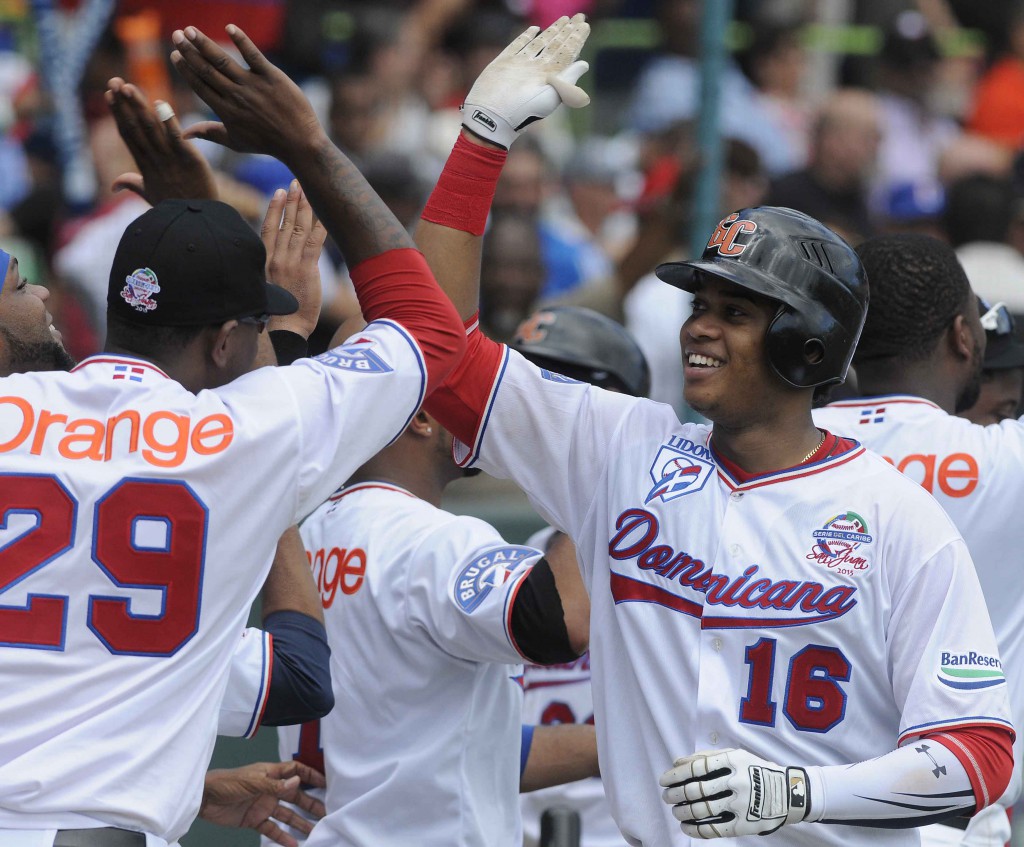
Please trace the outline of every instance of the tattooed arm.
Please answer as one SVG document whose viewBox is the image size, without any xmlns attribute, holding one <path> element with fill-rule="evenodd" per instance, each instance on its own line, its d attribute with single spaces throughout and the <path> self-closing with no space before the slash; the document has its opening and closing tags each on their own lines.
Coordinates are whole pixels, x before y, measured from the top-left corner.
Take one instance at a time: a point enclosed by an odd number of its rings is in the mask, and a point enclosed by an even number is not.
<svg viewBox="0 0 1024 847">
<path fill-rule="evenodd" d="M 428 394 L 462 356 L 466 345 L 461 319 L 438 285 L 407 232 L 351 162 L 330 140 L 298 86 L 285 74 L 268 61 L 240 29 L 232 25 L 226 29 L 249 68 L 242 66 L 193 26 L 173 34 L 172 62 L 196 93 L 215 111 L 222 121 L 197 124 L 185 132 L 186 137 L 207 139 L 240 151 L 266 153 L 277 157 L 295 173 L 312 207 L 345 256 L 364 317 L 370 322 L 384 318 L 397 322 L 414 337 L 425 359 Z"/>
<path fill-rule="evenodd" d="M 208 139 L 239 151 L 266 153 L 277 157 L 292 170 L 321 221 L 341 249 L 350 268 L 387 250 L 414 247 L 412 239 L 348 158 L 329 139 L 303 92 L 286 74 L 269 62 L 240 29 L 232 25 L 226 30 L 249 67 L 243 67 L 198 29 L 191 27 L 174 32 L 172 62 L 191 87 L 218 115 L 222 122 L 204 122 L 188 128 L 186 137 Z"/>
</svg>

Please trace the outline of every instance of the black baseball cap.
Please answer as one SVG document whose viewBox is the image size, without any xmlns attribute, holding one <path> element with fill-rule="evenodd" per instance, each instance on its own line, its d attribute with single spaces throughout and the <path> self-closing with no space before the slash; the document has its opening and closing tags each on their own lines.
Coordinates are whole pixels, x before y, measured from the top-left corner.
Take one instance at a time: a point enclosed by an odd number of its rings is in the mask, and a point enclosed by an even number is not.
<svg viewBox="0 0 1024 847">
<path fill-rule="evenodd" d="M 981 296 L 977 297 L 979 306 L 980 322 L 986 333 L 986 349 L 983 364 L 984 370 L 1006 370 L 1024 367 L 1024 345 L 1016 339 L 1014 331 L 1015 322 L 1007 306 L 1000 302 L 991 307 Z"/>
<path fill-rule="evenodd" d="M 117 248 L 110 273 L 107 302 L 108 313 L 128 322 L 157 326 L 202 326 L 244 317 L 291 314 L 298 310 L 298 302 L 290 292 L 265 280 L 266 251 L 260 238 L 233 207 L 216 200 L 164 200 L 129 224 Z"/>
</svg>

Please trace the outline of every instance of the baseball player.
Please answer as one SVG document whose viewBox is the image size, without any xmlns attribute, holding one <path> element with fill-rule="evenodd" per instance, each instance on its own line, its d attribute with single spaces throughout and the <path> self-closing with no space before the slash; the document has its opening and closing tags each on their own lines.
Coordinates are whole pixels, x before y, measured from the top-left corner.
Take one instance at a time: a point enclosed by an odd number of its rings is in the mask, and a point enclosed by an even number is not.
<svg viewBox="0 0 1024 847">
<path fill-rule="evenodd" d="M 645 357 L 629 333 L 613 320 L 583 307 L 557 306 L 539 310 L 518 328 L 510 346 L 534 364 L 573 379 L 633 396 L 647 396 L 650 384 L 650 371 Z M 594 706 L 590 683 L 590 654 L 586 653 L 571 662 L 550 666 L 527 665 L 524 670 L 523 720 L 542 725 L 593 724 Z M 611 816 L 601 781 L 589 779 L 522 795 L 521 804 L 526 844 L 539 842 L 541 816 L 546 809 L 558 806 L 574 809 L 580 814 L 583 847 L 621 847 L 623 839 Z M 555 539 L 568 540 L 550 526 L 531 537 L 526 543 L 544 551 L 549 558 L 559 553 Z M 563 553 L 575 564 L 575 551 L 569 543 Z"/>
<path fill-rule="evenodd" d="M 323 673 L 317 663 L 317 641 L 304 638 L 307 628 L 295 625 L 295 614 L 315 619 L 323 629 L 318 593 L 306 591 L 312 584 L 300 538 L 295 530 L 289 530 L 279 543 L 275 560 L 260 597 L 266 630 L 250 628 L 243 633 L 233 656 L 228 694 L 219 709 L 218 734 L 250 736 L 262 718 L 269 726 L 279 719 L 313 719 L 328 712 L 333 701 L 325 654 L 322 658 Z M 300 781 L 323 781 L 320 775 L 300 762 L 290 763 L 259 763 L 238 768 L 206 772 L 200 816 L 215 823 L 256 828 L 278 843 L 292 844 L 272 818 L 308 833 L 312 828 L 293 808 L 317 811 L 319 802 L 299 789 Z M 17 258 L 0 249 L 0 265 L 7 270 L 0 282 L 0 377 L 31 371 L 68 370 L 75 364 L 68 353 L 45 305 L 50 293 L 44 286 L 31 284 L 20 274 Z M 279 269 L 286 274 L 296 269 L 278 260 Z M 277 666 L 272 685 L 269 668 Z"/>
<path fill-rule="evenodd" d="M 906 829 L 983 807 L 999 796 L 1009 779 L 1013 733 L 998 652 L 971 560 L 958 533 L 933 500 L 858 443 L 818 429 L 810 418 L 814 391 L 844 379 L 866 313 L 868 284 L 854 250 L 823 225 L 795 211 L 768 207 L 739 210 L 719 223 L 699 261 L 659 266 L 660 278 L 694 293 L 694 312 L 681 329 L 687 402 L 715 424 L 680 424 L 671 408 L 569 381 L 486 339 L 474 324 L 478 286 L 475 239 L 504 151 L 463 131 L 424 213 L 416 239 L 468 326 L 469 352 L 427 406 L 456 435 L 455 458 L 520 484 L 542 516 L 574 540 L 590 603 L 591 670 L 602 772 L 615 819 L 629 844 L 669 845 L 695 837 L 742 837 L 786 829 L 785 844 L 911 844 L 920 838 Z M 482 75 L 468 97 L 465 112 L 499 115 L 509 128 L 518 126 L 515 105 L 550 89 L 529 43 L 518 40 Z M 515 90 L 501 88 L 503 65 L 520 69 Z M 653 782 L 673 756 L 683 756 L 659 779 L 665 794 Z M 474 198 L 457 210 L 453 199 L 461 190 Z"/>
<path fill-rule="evenodd" d="M 264 629 L 247 628 L 236 648 L 218 722 L 218 735 L 252 738 L 261 725 L 273 726 L 314 720 L 329 712 L 333 702 L 328 666 L 329 654 L 320 603 L 298 534 L 290 531 L 294 538 L 283 537 L 260 598 Z M 267 276 L 294 294 L 300 305 L 296 313 L 271 323 L 267 334 L 261 334 L 257 364 L 290 364 L 305 353 L 305 340 L 316 326 L 320 308 L 319 258 L 327 233 L 314 215 L 296 180 L 287 191 L 278 190 L 270 200 L 260 235 L 267 252 Z M 113 78 L 105 95 L 120 132 L 140 171 L 121 175 L 114 184 L 130 186 L 152 204 L 177 197 L 219 199 L 216 181 L 210 164 L 189 141 L 183 139 L 174 111 L 164 102 L 151 105 L 141 90 L 120 78 Z"/>
<path fill-rule="evenodd" d="M 961 532 L 975 562 L 1007 672 L 1008 689 L 1016 724 L 1024 718 L 1024 613 L 1013 586 L 1020 576 L 1012 552 L 1024 538 L 1024 530 L 1016 514 L 1024 468 L 1024 424 L 1013 418 L 994 426 L 978 426 L 953 414 L 971 406 L 978 396 L 987 327 L 999 337 L 1009 338 L 1013 328 L 1004 309 L 995 308 L 980 318 L 977 299 L 953 250 L 932 237 L 905 234 L 883 236 L 866 242 L 857 248 L 871 281 L 871 304 L 863 336 L 854 359 L 861 397 L 837 402 L 815 412 L 818 424 L 856 437 L 933 495 Z M 1020 793 L 1021 774 L 1018 742 L 1018 764 L 1006 795 L 970 822 L 967 833 L 932 831 L 928 839 L 956 843 L 964 836 L 972 845 L 1004 844 L 1011 834 L 1006 811 Z M 945 823 L 963 828 L 968 822 L 958 817 Z"/>
<path fill-rule="evenodd" d="M 225 121 L 210 133 L 279 156 L 310 188 L 310 201 L 347 256 L 369 325 L 352 343 L 288 367 L 249 371 L 267 315 L 294 312 L 295 298 L 264 281 L 264 245 L 231 208 L 209 201 L 164 201 L 132 223 L 120 241 L 111 273 L 105 352 L 81 362 L 71 373 L 18 374 L 6 378 L 0 405 L 0 461 L 5 518 L 0 608 L 0 725 L 0 841 L 11 844 L 163 844 L 183 834 L 196 813 L 233 649 L 282 531 L 320 504 L 337 483 L 399 433 L 460 354 L 465 339 L 454 314 L 400 227 L 348 160 L 330 144 L 299 89 L 263 58 L 239 29 L 230 32 L 250 68 L 244 70 L 192 29 L 175 57 Z M 209 57 L 223 60 L 219 78 L 197 70 Z"/>
<path fill-rule="evenodd" d="M 493 528 L 476 518 L 455 516 L 439 509 L 443 487 L 464 473 L 450 459 L 451 437 L 430 417 L 420 412 L 397 441 L 377 455 L 302 524 L 301 533 L 322 598 L 332 652 L 331 668 L 337 707 L 320 722 L 319 745 L 307 725 L 294 746 L 282 738 L 285 755 L 306 760 L 320 746 L 327 779 L 326 817 L 316 826 L 308 844 L 520 845 L 518 800 L 521 764 L 531 754 L 529 738 L 521 745 L 519 662 L 568 658 L 535 638 L 523 645 L 516 638 L 525 620 L 512 616 L 511 601 L 519 595 L 552 594 L 553 574 L 538 550 L 505 542 Z M 547 644 L 565 643 L 565 627 L 560 610 L 545 636 Z M 544 611 L 526 601 L 520 611 Z"/>
</svg>

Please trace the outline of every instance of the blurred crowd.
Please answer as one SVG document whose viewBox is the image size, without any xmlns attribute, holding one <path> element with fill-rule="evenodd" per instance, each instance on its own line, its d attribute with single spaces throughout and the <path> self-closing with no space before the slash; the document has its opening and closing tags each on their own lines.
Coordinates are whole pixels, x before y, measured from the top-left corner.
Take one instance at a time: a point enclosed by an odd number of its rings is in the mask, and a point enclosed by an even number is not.
<svg viewBox="0 0 1024 847">
<path fill-rule="evenodd" d="M 102 100 L 108 78 L 120 75 L 173 105 L 184 126 L 212 117 L 168 65 L 170 32 L 187 23 L 221 37 L 226 22 L 241 23 L 262 49 L 302 84 L 338 146 L 354 160 L 400 219 L 413 226 L 458 132 L 460 104 L 471 82 L 504 45 L 528 24 L 545 25 L 565 12 L 585 11 L 594 26 L 583 84 L 594 96 L 591 108 L 542 122 L 512 149 L 499 185 L 483 258 L 482 322 L 491 336 L 505 341 L 538 303 L 567 302 L 589 306 L 624 321 L 646 351 L 653 369 L 653 397 L 683 409 L 678 333 L 688 294 L 657 282 L 651 271 L 661 261 L 685 257 L 689 250 L 695 175 L 701 163 L 694 140 L 698 101 L 700 0 L 260 0 L 209 0 L 204 3 L 120 1 L 86 67 L 79 94 L 95 188 L 92 198 L 68 198 L 32 10 L 10 3 L 0 21 L 0 152 L 5 178 L 0 184 L 0 245 L 18 254 L 30 280 L 52 288 L 51 310 L 71 353 L 79 359 L 100 349 L 108 272 L 119 235 L 148 205 L 129 190 L 113 190 L 116 177 L 136 169 Z M 976 293 L 1024 313 L 1024 2 L 955 0 L 738 0 L 728 36 L 730 55 L 720 84 L 724 161 L 719 213 L 761 203 L 794 207 L 823 221 L 853 243 L 885 231 L 919 231 L 943 237 L 957 249 Z M 222 196 L 257 226 L 272 192 L 291 180 L 282 164 L 208 145 L 202 148 L 218 170 Z M 311 351 L 316 353 L 357 307 L 340 254 L 328 248 L 322 263 L 325 308 Z"/>
</svg>

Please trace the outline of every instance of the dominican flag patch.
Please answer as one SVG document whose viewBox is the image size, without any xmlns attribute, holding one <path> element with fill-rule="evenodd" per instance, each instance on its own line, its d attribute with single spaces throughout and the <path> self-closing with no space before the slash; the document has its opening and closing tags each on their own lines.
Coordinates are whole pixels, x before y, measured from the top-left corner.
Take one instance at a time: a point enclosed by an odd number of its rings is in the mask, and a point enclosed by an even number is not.
<svg viewBox="0 0 1024 847">
<path fill-rule="evenodd" d="M 886 406 L 880 406 L 861 409 L 859 423 L 863 424 L 880 423 L 884 422 L 886 409 Z"/>
<path fill-rule="evenodd" d="M 113 380 L 128 380 L 136 382 L 142 382 L 144 372 L 144 368 L 139 366 L 131 366 L 122 364 L 114 366 Z"/>
</svg>

